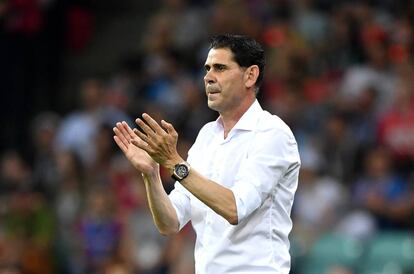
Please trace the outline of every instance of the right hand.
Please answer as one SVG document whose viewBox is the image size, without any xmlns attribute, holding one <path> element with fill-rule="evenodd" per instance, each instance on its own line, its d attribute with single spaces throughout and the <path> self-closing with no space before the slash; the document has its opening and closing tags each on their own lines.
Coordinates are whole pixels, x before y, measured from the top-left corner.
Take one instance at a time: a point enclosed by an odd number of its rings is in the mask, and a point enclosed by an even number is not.
<svg viewBox="0 0 414 274">
<path fill-rule="evenodd" d="M 159 165 L 149 156 L 147 152 L 134 145 L 131 141 L 134 139 L 138 142 L 143 142 L 133 131 L 125 121 L 117 123 L 113 130 L 115 134 L 114 139 L 119 148 L 121 149 L 127 158 L 131 163 L 137 170 L 145 175 L 149 175 L 159 171 Z"/>
</svg>

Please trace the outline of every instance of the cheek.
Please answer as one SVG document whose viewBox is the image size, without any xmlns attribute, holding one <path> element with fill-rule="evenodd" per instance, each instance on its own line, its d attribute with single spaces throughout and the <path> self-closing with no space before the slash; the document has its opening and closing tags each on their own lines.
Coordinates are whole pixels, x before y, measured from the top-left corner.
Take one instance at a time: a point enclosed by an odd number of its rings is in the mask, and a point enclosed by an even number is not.
<svg viewBox="0 0 414 274">
<path fill-rule="evenodd" d="M 242 82 L 240 78 L 241 77 L 237 77 L 234 75 L 229 75 L 231 76 L 222 79 L 221 83 L 220 83 L 222 88 L 229 92 L 233 92 L 236 90 L 240 89 L 242 86 Z"/>
<path fill-rule="evenodd" d="M 241 77 L 236 77 L 238 78 L 232 78 L 232 80 L 228 82 L 228 86 L 227 87 L 230 93 L 232 93 L 232 96 L 237 96 L 243 93 L 244 86 L 243 81 L 239 78 Z"/>
</svg>

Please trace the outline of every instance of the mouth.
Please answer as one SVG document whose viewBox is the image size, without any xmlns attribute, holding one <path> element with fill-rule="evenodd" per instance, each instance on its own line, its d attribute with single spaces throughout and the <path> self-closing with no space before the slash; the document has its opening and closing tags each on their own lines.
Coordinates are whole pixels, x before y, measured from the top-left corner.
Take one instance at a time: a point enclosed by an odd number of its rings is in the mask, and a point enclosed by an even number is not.
<svg viewBox="0 0 414 274">
<path fill-rule="evenodd" d="M 219 91 L 218 89 L 213 87 L 207 86 L 206 89 L 207 94 L 209 95 L 213 94 L 217 94 L 220 93 L 220 89 Z"/>
<path fill-rule="evenodd" d="M 215 92 L 207 92 L 208 95 L 217 94 L 221 93 L 217 91 L 213 91 Z"/>
</svg>

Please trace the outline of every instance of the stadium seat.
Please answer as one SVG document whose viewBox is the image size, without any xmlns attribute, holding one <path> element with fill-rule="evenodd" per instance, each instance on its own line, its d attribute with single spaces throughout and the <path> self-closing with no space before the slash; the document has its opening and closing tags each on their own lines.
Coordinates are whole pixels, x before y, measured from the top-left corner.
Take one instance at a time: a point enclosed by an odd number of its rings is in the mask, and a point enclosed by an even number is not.
<svg viewBox="0 0 414 274">
<path fill-rule="evenodd" d="M 355 269 L 360 261 L 361 256 L 363 253 L 363 244 L 355 239 L 343 235 L 333 234 L 324 235 L 316 241 L 309 252 L 300 272 L 302 274 L 326 274 L 332 267 L 339 266 L 345 267 L 351 269 Z"/>
<path fill-rule="evenodd" d="M 397 274 L 412 273 L 414 269 L 414 234 L 410 233 L 382 233 L 373 238 L 367 249 L 367 252 L 362 261 L 363 263 L 361 273 L 366 274 Z"/>
</svg>

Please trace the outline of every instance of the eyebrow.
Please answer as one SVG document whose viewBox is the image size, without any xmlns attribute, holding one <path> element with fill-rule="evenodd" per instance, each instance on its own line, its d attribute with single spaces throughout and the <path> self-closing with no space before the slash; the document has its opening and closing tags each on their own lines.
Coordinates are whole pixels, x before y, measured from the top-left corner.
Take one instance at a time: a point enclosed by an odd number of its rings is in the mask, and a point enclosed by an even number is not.
<svg viewBox="0 0 414 274">
<path fill-rule="evenodd" d="M 228 65 L 219 63 L 216 63 L 212 65 L 213 68 L 218 69 L 223 69 L 228 67 Z M 208 70 L 212 67 L 208 64 L 205 64 L 204 67 L 207 71 Z"/>
</svg>

